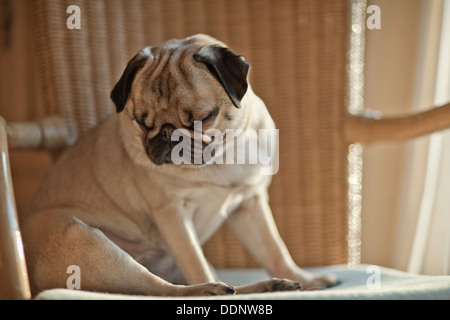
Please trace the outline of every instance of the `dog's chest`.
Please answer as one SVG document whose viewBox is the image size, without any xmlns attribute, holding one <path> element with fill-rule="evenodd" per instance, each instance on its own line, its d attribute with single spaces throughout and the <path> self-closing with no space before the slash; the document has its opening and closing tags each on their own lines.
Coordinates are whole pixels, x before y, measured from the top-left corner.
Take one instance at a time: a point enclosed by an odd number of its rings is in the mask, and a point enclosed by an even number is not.
<svg viewBox="0 0 450 320">
<path fill-rule="evenodd" d="M 212 236 L 222 224 L 241 204 L 245 200 L 246 192 L 232 192 L 228 189 L 223 189 L 212 187 L 205 192 L 205 187 L 192 192 L 190 197 L 185 200 L 183 204 L 187 222 L 192 223 L 200 243 L 202 244 Z"/>
<path fill-rule="evenodd" d="M 183 205 L 186 213 L 186 217 L 188 221 L 192 222 L 199 240 L 202 244 L 211 237 L 228 217 L 247 199 L 251 197 L 256 193 L 266 189 L 270 181 L 270 177 L 255 174 L 254 170 L 259 170 L 258 167 L 252 168 L 244 166 L 235 166 L 230 170 L 232 168 L 219 167 L 218 170 L 224 170 L 224 172 L 218 171 L 213 171 L 214 179 L 209 179 L 209 183 L 204 183 L 195 184 L 188 190 L 179 191 L 184 194 L 184 201 Z"/>
</svg>

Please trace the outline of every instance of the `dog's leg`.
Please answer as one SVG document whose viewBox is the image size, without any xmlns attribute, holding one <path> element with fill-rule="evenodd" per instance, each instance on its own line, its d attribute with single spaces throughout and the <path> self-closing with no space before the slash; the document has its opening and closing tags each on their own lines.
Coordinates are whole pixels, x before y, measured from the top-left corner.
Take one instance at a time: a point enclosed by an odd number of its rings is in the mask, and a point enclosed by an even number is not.
<svg viewBox="0 0 450 320">
<path fill-rule="evenodd" d="M 332 286 L 340 282 L 334 275 L 317 276 L 306 271 L 297 266 L 291 257 L 277 230 L 271 211 L 266 199 L 265 195 L 257 195 L 242 204 L 236 211 L 232 213 L 228 219 L 230 225 L 240 240 L 247 249 L 264 268 L 273 276 L 279 278 L 288 279 L 299 282 L 304 289 L 321 289 Z M 240 292 L 239 288 L 236 288 L 238 294 Z"/>
<path fill-rule="evenodd" d="M 129 294 L 168 296 L 207 295 L 232 294 L 235 290 L 227 285 L 220 283 L 209 283 L 193 286 L 184 286 L 174 285 L 158 277 L 150 272 L 143 266 L 137 262 L 128 254 L 116 245 L 99 230 L 89 226 L 78 219 L 60 212 L 54 211 L 49 213 L 34 214 L 24 227 L 25 251 L 34 293 L 51 288 L 66 288 L 66 282 L 70 275 L 66 269 L 71 265 L 78 265 L 80 272 L 79 277 L 80 285 L 82 290 Z M 38 222 L 36 220 L 45 221 L 45 226 Z"/>
<path fill-rule="evenodd" d="M 180 206 L 169 205 L 164 208 L 160 208 L 153 218 L 158 228 L 158 230 L 170 254 L 174 259 L 178 267 L 184 276 L 188 284 L 192 285 L 202 283 L 215 281 L 214 274 L 207 260 L 204 255 L 193 225 L 189 215 L 182 211 Z"/>
</svg>

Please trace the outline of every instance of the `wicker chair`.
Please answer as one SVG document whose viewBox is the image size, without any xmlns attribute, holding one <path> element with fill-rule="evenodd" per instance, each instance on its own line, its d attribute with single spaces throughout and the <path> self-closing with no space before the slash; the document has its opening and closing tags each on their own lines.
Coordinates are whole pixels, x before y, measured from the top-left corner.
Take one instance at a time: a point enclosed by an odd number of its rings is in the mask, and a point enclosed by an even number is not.
<svg viewBox="0 0 450 320">
<path fill-rule="evenodd" d="M 2 158 L 0 197 L 0 212 L 2 267 L 8 278 L 2 287 L 7 288 L 8 298 L 30 298 L 29 288 L 9 170 L 7 136 L 10 148 L 38 148 L 56 150 L 72 144 L 84 133 L 115 111 L 108 95 L 130 58 L 142 47 L 160 43 L 171 38 L 181 38 L 197 33 L 208 33 L 226 43 L 237 52 L 246 56 L 252 66 L 251 80 L 254 90 L 266 103 L 280 131 L 280 168 L 270 188 L 270 202 L 279 230 L 296 263 L 302 266 L 327 265 L 347 263 L 349 254 L 348 235 L 348 147 L 355 142 L 368 143 L 381 139 L 406 139 L 450 127 L 450 104 L 421 114 L 392 119 L 373 118 L 348 113 L 348 81 L 346 53 L 349 49 L 351 0 L 308 0 L 292 1 L 248 0 L 128 1 L 39 0 L 28 3 L 39 69 L 43 103 L 46 107 L 46 117 L 33 123 L 6 123 L 0 118 L 0 139 Z M 253 267 L 257 265 L 225 225 L 203 248 L 212 265 L 220 268 Z M 68 30 L 66 26 L 68 5 L 78 5 L 81 9 L 81 30 Z"/>
</svg>

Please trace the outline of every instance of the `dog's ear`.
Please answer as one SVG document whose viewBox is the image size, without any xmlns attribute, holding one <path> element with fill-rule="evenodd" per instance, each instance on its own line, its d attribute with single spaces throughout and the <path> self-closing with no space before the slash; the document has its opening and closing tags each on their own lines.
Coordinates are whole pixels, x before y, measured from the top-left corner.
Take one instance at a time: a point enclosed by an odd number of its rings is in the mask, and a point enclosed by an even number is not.
<svg viewBox="0 0 450 320">
<path fill-rule="evenodd" d="M 149 48 L 147 47 L 136 54 L 128 63 L 121 77 L 114 87 L 111 92 L 110 97 L 116 106 L 116 109 L 118 113 L 123 110 L 128 99 L 132 84 L 138 70 L 142 68 L 146 62 L 148 57 Z"/>
<path fill-rule="evenodd" d="M 235 107 L 240 108 L 240 103 L 248 88 L 247 78 L 249 70 L 249 65 L 243 56 L 239 56 L 227 48 L 211 45 L 206 45 L 201 47 L 199 51 L 194 55 L 194 59 L 198 62 L 204 63 L 208 69 L 217 79 L 223 87 L 233 103 Z"/>
</svg>

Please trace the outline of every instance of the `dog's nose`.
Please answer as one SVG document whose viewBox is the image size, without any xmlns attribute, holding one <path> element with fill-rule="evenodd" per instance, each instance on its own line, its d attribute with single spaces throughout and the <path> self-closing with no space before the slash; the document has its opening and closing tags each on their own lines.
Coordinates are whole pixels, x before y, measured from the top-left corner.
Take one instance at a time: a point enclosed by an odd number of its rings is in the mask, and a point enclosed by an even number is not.
<svg viewBox="0 0 450 320">
<path fill-rule="evenodd" d="M 176 128 L 172 125 L 170 124 L 166 124 L 164 125 L 163 125 L 160 131 L 160 134 L 162 138 L 165 142 L 170 142 L 171 140 L 171 136 L 173 132 Z"/>
</svg>

